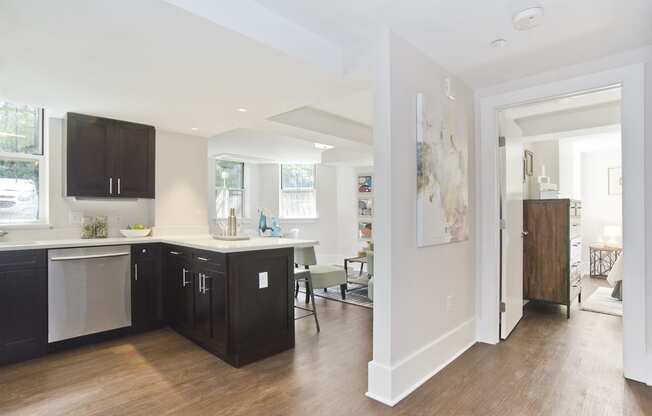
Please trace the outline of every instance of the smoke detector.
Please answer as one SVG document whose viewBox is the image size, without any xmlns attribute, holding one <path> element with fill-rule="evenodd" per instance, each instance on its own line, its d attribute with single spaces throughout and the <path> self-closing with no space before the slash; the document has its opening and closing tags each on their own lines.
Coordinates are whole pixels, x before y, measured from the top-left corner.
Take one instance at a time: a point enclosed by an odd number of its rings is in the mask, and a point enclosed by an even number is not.
<svg viewBox="0 0 652 416">
<path fill-rule="evenodd" d="M 530 7 L 522 10 L 514 14 L 512 19 L 514 28 L 517 30 L 522 31 L 528 30 L 538 26 L 542 23 L 544 15 L 544 11 L 543 7 L 538 6 L 534 7 Z"/>
</svg>

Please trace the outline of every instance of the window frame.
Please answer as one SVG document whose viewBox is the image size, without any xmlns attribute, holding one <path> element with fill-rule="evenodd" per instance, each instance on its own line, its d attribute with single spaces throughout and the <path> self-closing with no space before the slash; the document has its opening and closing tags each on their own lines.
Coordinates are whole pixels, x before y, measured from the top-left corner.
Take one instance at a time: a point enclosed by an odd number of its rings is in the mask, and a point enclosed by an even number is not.
<svg viewBox="0 0 652 416">
<path fill-rule="evenodd" d="M 279 166 L 279 199 L 278 203 L 279 219 L 285 221 L 310 221 L 319 219 L 318 204 L 317 181 L 317 164 L 313 163 L 281 163 Z M 285 193 L 303 193 L 301 192 L 312 193 L 314 196 L 314 216 L 304 217 L 291 216 L 291 217 L 282 216 L 283 211 L 282 204 L 283 199 L 282 195 Z M 310 165 L 312 168 L 313 187 L 299 187 L 288 189 L 284 189 L 283 182 L 283 170 L 284 166 L 288 166 L 291 165 Z"/>
<path fill-rule="evenodd" d="M 38 110 L 38 124 L 37 129 L 39 133 L 40 145 L 40 152 L 32 153 L 0 151 L 0 160 L 11 161 L 17 161 L 38 162 L 38 205 L 37 218 L 33 220 L 18 220 L 4 221 L 0 220 L 0 229 L 50 228 L 49 217 L 49 145 L 46 139 L 46 125 L 47 123 L 46 112 L 45 108 L 33 106 Z M 4 100 L 13 104 L 11 100 Z"/>
<path fill-rule="evenodd" d="M 247 214 L 246 203 L 246 191 L 245 174 L 246 167 L 245 162 L 234 160 L 216 158 L 215 161 L 214 177 L 215 181 L 213 204 L 215 204 L 217 200 L 218 191 L 223 190 L 227 190 L 227 200 L 229 196 L 228 194 L 232 191 L 237 191 L 241 192 L 242 198 L 241 207 L 242 205 L 242 211 L 240 214 L 236 213 L 236 217 L 240 219 L 245 219 Z M 226 188 L 218 184 L 217 172 L 217 168 L 220 162 L 227 162 L 241 165 L 241 180 L 242 188 Z M 221 213 L 217 211 L 217 206 L 215 206 L 215 220 L 223 220 L 228 218 L 228 214 L 221 216 Z"/>
</svg>

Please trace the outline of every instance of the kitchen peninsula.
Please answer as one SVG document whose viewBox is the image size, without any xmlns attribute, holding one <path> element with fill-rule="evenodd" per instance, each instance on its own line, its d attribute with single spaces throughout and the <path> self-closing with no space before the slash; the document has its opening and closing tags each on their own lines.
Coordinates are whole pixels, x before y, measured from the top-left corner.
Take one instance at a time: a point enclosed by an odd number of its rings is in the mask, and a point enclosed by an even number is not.
<svg viewBox="0 0 652 416">
<path fill-rule="evenodd" d="M 62 348 L 90 343 L 109 338 L 157 329 L 167 325 L 236 368 L 294 347 L 293 248 L 317 245 L 318 241 L 277 238 L 255 238 L 243 241 L 219 241 L 207 236 L 162 237 L 90 239 L 0 243 L 0 304 L 4 305 L 0 325 L 10 329 L 0 343 L 0 364 L 25 360 Z M 125 279 L 124 291 L 130 299 L 126 304 L 128 325 L 97 333 L 87 333 L 70 339 L 49 341 L 48 332 L 52 332 L 53 301 L 55 292 L 70 295 L 67 288 L 56 288 L 57 282 L 48 277 L 61 260 L 103 262 L 102 267 L 110 267 L 118 256 L 130 256 L 128 272 L 116 273 L 115 279 Z M 61 257 L 59 248 L 81 250 L 73 256 Z M 75 312 L 66 301 L 56 307 L 66 309 L 65 313 Z M 109 255 L 97 254 L 109 248 L 121 248 Z"/>
</svg>

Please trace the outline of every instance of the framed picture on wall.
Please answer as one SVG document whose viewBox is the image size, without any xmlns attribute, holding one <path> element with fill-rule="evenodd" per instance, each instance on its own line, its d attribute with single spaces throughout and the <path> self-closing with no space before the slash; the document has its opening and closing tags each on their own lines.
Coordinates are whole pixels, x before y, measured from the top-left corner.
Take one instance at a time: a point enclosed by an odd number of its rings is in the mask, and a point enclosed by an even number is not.
<svg viewBox="0 0 652 416">
<path fill-rule="evenodd" d="M 366 175 L 360 175 L 362 176 L 358 176 L 358 192 L 361 193 L 371 193 L 373 190 L 373 183 L 372 176 Z"/>
<path fill-rule="evenodd" d="M 622 195 L 622 183 L 623 185 L 622 176 L 622 171 L 621 167 L 613 167 L 608 169 L 608 195 Z"/>
<path fill-rule="evenodd" d="M 370 198 L 359 198 L 358 201 L 358 216 L 363 217 L 369 217 L 373 216 L 373 200 Z"/>
<path fill-rule="evenodd" d="M 363 240 L 371 239 L 372 237 L 372 223 L 370 222 L 359 222 L 358 225 L 358 231 L 359 239 L 365 239 Z"/>
</svg>

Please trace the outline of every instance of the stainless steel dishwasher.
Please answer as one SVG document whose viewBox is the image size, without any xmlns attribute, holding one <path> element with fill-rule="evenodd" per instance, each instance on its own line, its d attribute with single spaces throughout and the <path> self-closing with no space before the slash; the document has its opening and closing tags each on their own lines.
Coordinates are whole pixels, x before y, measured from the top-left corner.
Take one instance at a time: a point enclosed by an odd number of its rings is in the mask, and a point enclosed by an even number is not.
<svg viewBox="0 0 652 416">
<path fill-rule="evenodd" d="M 93 247 L 48 250 L 48 339 L 49 343 L 124 327 L 131 326 L 130 246 Z"/>
</svg>

